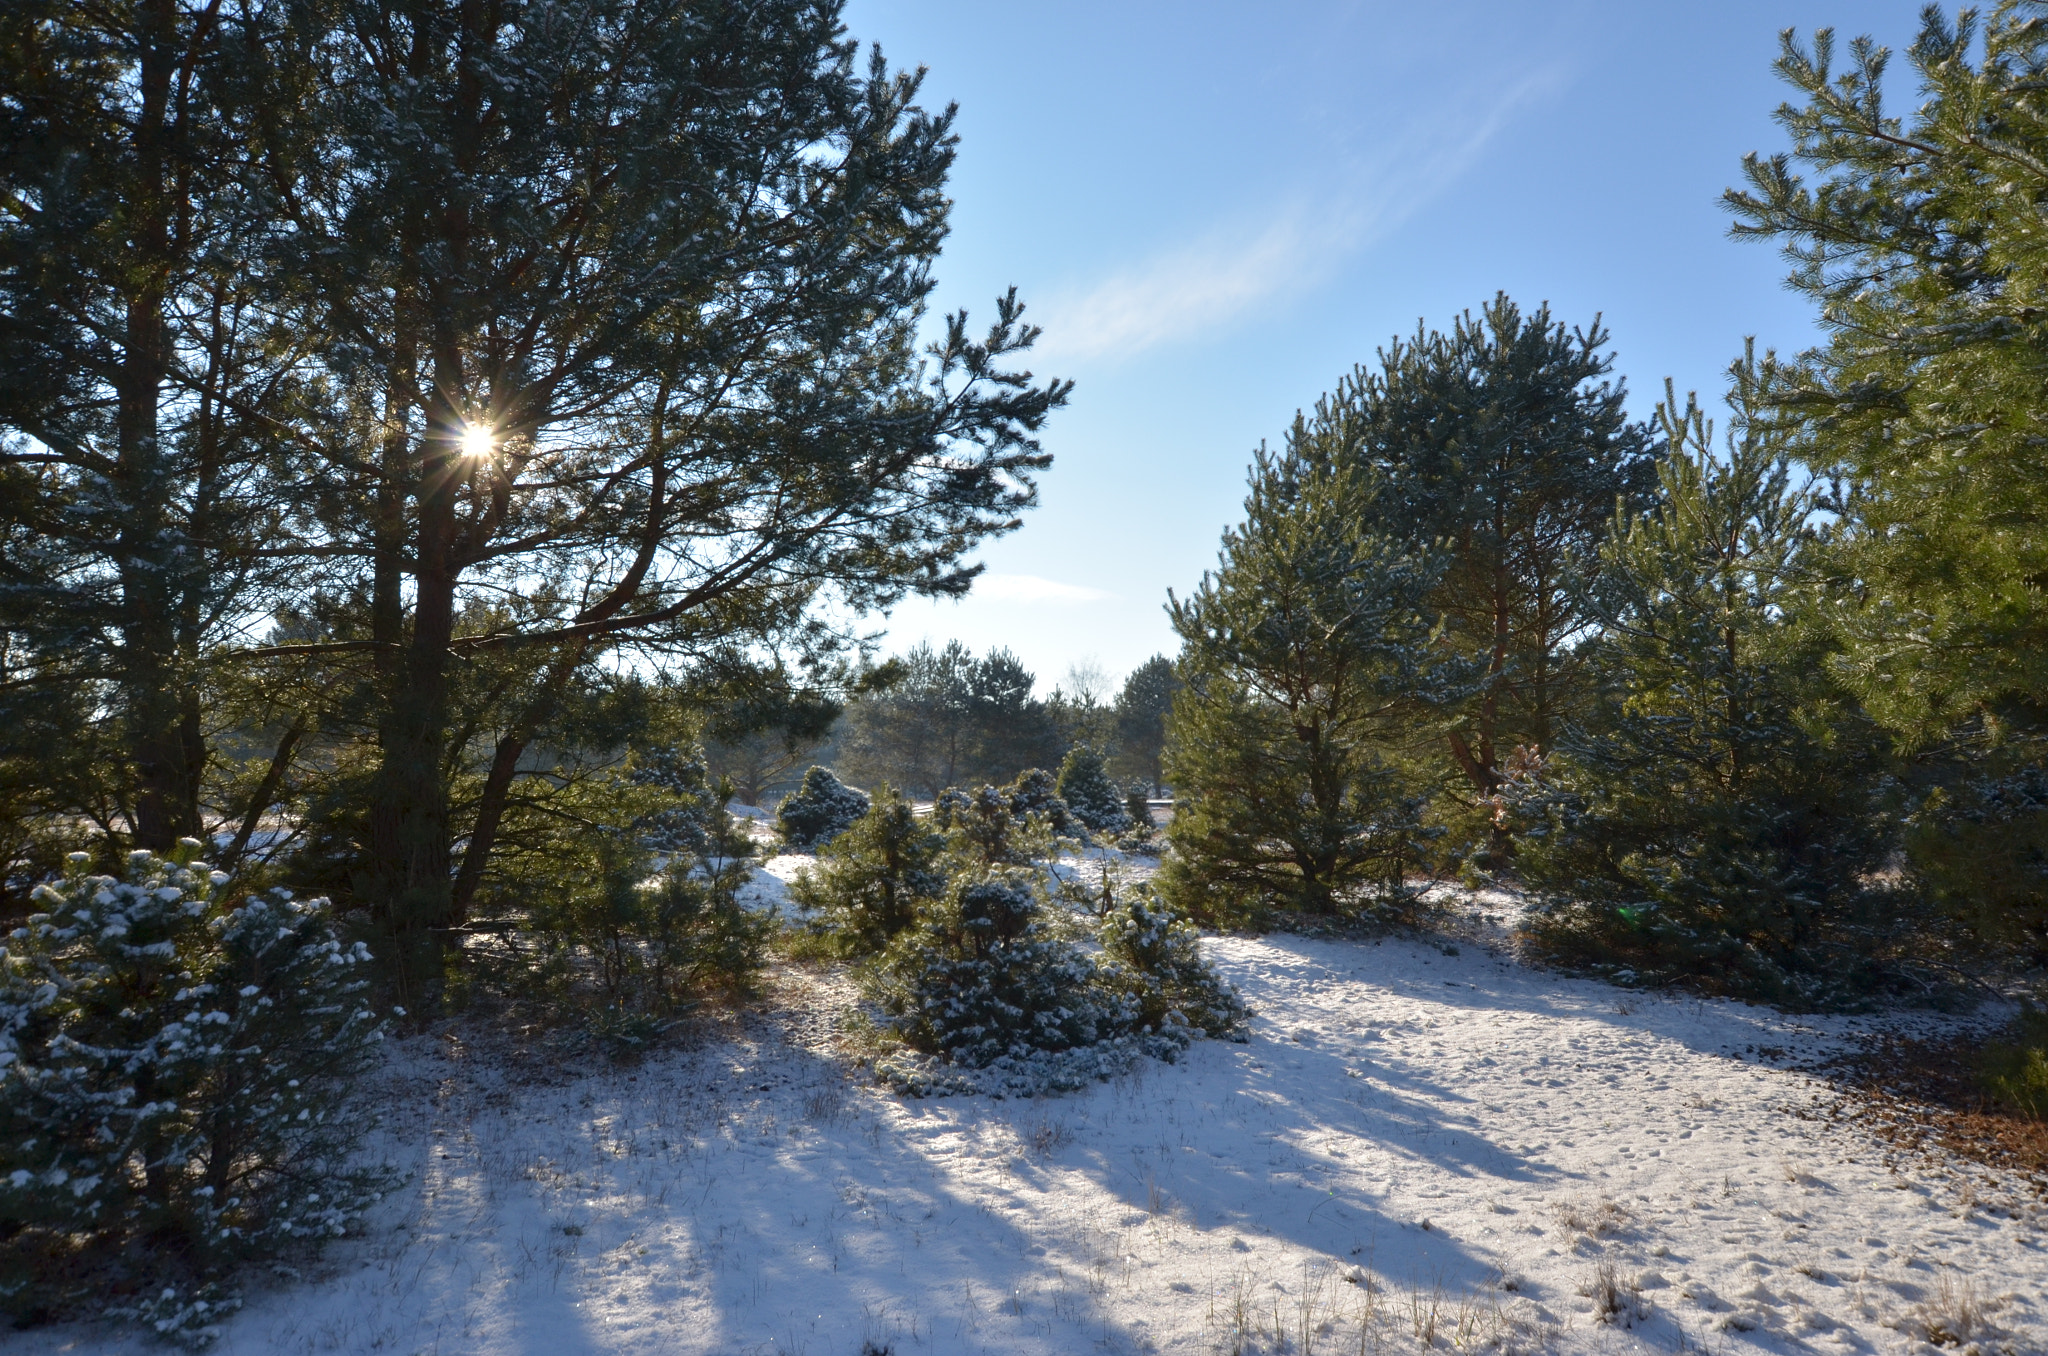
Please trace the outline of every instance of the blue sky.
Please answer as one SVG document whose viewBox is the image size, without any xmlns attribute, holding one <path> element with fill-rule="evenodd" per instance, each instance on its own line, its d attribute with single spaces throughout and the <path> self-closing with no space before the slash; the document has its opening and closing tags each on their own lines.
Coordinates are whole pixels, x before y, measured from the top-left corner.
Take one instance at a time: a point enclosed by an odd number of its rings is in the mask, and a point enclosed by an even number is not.
<svg viewBox="0 0 2048 1356">
<path fill-rule="evenodd" d="M 1477 307 L 1499 291 L 1577 325 L 1601 313 L 1638 415 L 1648 415 L 1667 378 L 1711 396 L 1745 336 L 1790 352 L 1816 340 L 1808 304 L 1783 288 L 1784 263 L 1772 247 L 1728 240 L 1719 193 L 1738 180 L 1742 153 L 1785 148 L 1771 114 L 1788 92 L 1771 71 L 1780 29 L 1831 26 L 1903 48 L 1916 28 L 1917 3 L 1626 3 L 1140 2 L 852 0 L 847 25 L 901 66 L 927 65 L 927 105 L 960 104 L 953 233 L 940 264 L 937 306 L 988 318 L 994 294 L 1014 283 L 1046 333 L 1031 366 L 1078 382 L 1043 440 L 1056 459 L 1023 529 L 982 549 L 988 573 L 968 600 L 905 603 L 886 622 L 889 649 L 956 637 L 978 651 L 1006 644 L 1051 688 L 1074 665 L 1093 662 L 1113 678 L 1176 644 L 1161 608 L 1169 588 L 1185 593 L 1214 562 L 1221 529 L 1237 517 L 1251 450 L 1391 337 Z M 1910 110 L 1917 98 L 1904 58 L 1895 58 L 1893 104 Z"/>
</svg>

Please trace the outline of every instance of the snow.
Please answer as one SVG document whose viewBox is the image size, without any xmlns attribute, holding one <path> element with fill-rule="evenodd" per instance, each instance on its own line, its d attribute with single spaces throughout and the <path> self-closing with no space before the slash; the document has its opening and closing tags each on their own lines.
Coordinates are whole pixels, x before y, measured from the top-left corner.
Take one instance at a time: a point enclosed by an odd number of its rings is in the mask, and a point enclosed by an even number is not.
<svg viewBox="0 0 2048 1356">
<path fill-rule="evenodd" d="M 773 1353 L 855 1356 L 864 1341 L 909 1353 L 1353 1351 L 1399 1352 L 1438 1347 L 1571 1352 L 1921 1352 L 1932 1322 L 1985 1353 L 2048 1351 L 2048 1211 L 2015 1180 L 1959 1163 L 1896 1160 L 1854 1125 L 1827 1117 L 1824 1084 L 1752 1053 L 1782 1049 L 1789 1064 L 1833 1051 L 1873 1019 L 1799 1018 L 1737 1004 L 1634 994 L 1525 967 L 1470 932 L 1454 939 L 1209 938 L 1208 952 L 1257 1012 L 1249 1045 L 1198 1042 L 1179 1065 L 1151 1064 L 1085 1093 L 1033 1101 L 895 1099 L 849 1076 L 833 1023 L 853 998 L 843 977 L 784 972 L 770 1010 L 716 1042 L 627 1066 L 550 1070 L 487 1058 L 446 1036 L 405 1041 L 389 1073 L 387 1139 L 416 1175 L 363 1238 L 330 1249 L 318 1274 L 255 1292 L 215 1349 L 225 1353 Z M 8 1352 L 159 1350 L 105 1328 L 69 1327 L 0 1336 Z M 768 861 L 761 890 L 807 860 Z M 1605 1281 L 1620 1312 L 1595 1312 Z"/>
</svg>

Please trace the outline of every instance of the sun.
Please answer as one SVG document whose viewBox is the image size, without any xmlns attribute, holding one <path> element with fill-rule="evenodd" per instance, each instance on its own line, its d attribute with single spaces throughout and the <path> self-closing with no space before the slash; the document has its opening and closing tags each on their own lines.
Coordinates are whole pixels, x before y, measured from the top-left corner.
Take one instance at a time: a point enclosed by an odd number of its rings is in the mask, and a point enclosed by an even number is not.
<svg viewBox="0 0 2048 1356">
<path fill-rule="evenodd" d="M 490 456 L 494 447 L 493 431 L 487 426 L 472 424 L 466 424 L 460 436 L 461 450 L 464 456 L 480 458 Z"/>
</svg>

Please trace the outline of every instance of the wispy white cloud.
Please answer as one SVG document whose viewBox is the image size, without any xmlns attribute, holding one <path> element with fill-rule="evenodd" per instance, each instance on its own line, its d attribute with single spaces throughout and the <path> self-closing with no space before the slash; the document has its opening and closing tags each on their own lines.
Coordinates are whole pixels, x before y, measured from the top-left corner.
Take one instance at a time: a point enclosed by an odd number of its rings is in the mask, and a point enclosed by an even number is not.
<svg viewBox="0 0 2048 1356">
<path fill-rule="evenodd" d="M 976 580 L 973 591 L 980 598 L 1001 601 L 1038 604 L 1071 605 L 1107 600 L 1115 596 L 1097 588 L 1069 584 L 1037 576 L 1024 574 L 985 574 Z"/>
<path fill-rule="evenodd" d="M 1132 354 L 1171 340 L 1203 335 L 1224 328 L 1268 300 L 1297 292 L 1323 271 L 1331 255 L 1344 251 L 1349 230 L 1297 203 L 1255 228 L 1213 231 L 1201 240 L 1165 252 L 1104 279 L 1080 295 L 1054 296 L 1046 307 L 1044 348 L 1057 356 L 1091 357 Z"/>
<path fill-rule="evenodd" d="M 1041 347 L 1051 359 L 1129 356 L 1164 343 L 1211 337 L 1326 280 L 1349 257 L 1396 227 L 1459 178 L 1520 108 L 1564 84 L 1565 69 L 1556 67 L 1537 71 L 1465 112 L 1433 120 L 1443 131 L 1408 137 L 1377 164 L 1359 172 L 1347 189 L 1324 200 L 1289 202 L 1258 218 L 1216 228 L 1119 271 L 1083 289 L 1050 297 L 1034 319 L 1045 328 Z"/>
</svg>

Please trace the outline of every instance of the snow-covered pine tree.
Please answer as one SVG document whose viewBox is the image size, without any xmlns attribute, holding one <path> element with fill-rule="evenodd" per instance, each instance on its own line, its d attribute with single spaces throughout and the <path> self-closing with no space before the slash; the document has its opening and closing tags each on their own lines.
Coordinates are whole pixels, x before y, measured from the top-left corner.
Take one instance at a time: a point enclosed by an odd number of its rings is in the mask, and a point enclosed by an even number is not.
<svg viewBox="0 0 2048 1356">
<path fill-rule="evenodd" d="M 801 849 L 814 849 L 828 843 L 869 810 L 870 800 L 866 794 L 843 784 L 829 769 L 814 765 L 806 773 L 798 790 L 784 799 L 778 809 L 777 826 L 790 846 Z"/>
<path fill-rule="evenodd" d="M 951 831 L 963 815 L 971 812 L 976 797 L 956 786 L 948 786 L 939 792 L 933 803 L 931 816 L 934 826 L 942 831 Z"/>
<path fill-rule="evenodd" d="M 1107 773 L 1103 756 L 1088 745 L 1077 744 L 1067 752 L 1061 764 L 1055 788 L 1058 796 L 1084 825 L 1092 831 L 1114 835 L 1126 832 L 1133 824 L 1118 787 Z"/>
<path fill-rule="evenodd" d="M 699 748 L 662 746 L 636 751 L 629 780 L 632 784 L 652 788 L 669 803 L 636 819 L 632 829 L 642 844 L 651 852 L 662 855 L 703 856 L 710 847 L 716 819 L 724 806 L 709 778 L 707 761 Z"/>
<path fill-rule="evenodd" d="M 1463 695 L 1460 665 L 1439 655 L 1425 603 L 1443 562 L 1386 525 L 1385 480 L 1375 468 L 1350 455 L 1346 413 L 1325 400 L 1312 421 L 1298 418 L 1283 453 L 1257 452 L 1243 523 L 1225 533 L 1221 562 L 1188 599 L 1170 599 L 1171 619 L 1185 646 L 1178 669 L 1186 685 L 1174 701 L 1166 768 L 1177 798 L 1160 885 L 1168 900 L 1198 919 L 1238 919 L 1272 905 L 1324 914 L 1357 909 L 1368 895 L 1401 896 L 1406 867 L 1419 856 L 1420 801 L 1388 753 L 1429 734 L 1428 714 Z"/>
<path fill-rule="evenodd" d="M 1123 902 L 1107 914 L 1098 933 L 1103 949 L 1101 982 L 1130 1000 L 1139 1029 L 1148 1034 L 1244 1039 L 1240 1033 L 1250 1014 L 1239 992 L 1219 976 L 1200 954 L 1198 933 L 1188 921 L 1154 897 L 1148 887 L 1127 891 Z"/>
<path fill-rule="evenodd" d="M 1815 586 L 1807 570 L 1813 494 L 1797 484 L 1783 439 L 1758 414 L 1761 374 L 1752 356 L 1731 367 L 1730 424 L 1723 456 L 1713 454 L 1712 427 L 1696 404 L 1668 396 L 1658 413 L 1670 441 L 1654 509 L 1620 516 L 1607 542 L 1594 608 L 1605 630 L 1590 656 L 1608 700 L 1560 741 L 1559 751 L 1519 794 L 1528 829 L 1518 866 L 1545 903 L 1536 934 L 1554 954 L 1647 984 L 1682 979 L 1722 991 L 1798 1003 L 1846 1001 L 1875 981 L 1870 953 L 1884 909 L 1874 884 L 1894 840 L 1881 826 L 1880 779 L 1869 724 L 1829 684 L 1826 633 L 1799 621 Z"/>
<path fill-rule="evenodd" d="M 89 874 L 85 854 L 75 855 L 63 880 L 38 888 L 39 912 L 10 934 L 0 954 L 0 1302 L 17 1313 L 63 1308 L 87 1297 L 66 1291 L 96 1258 L 153 1270 L 177 1284 L 240 1256 L 341 1233 L 389 1180 L 349 1163 L 363 1121 L 340 1113 L 353 1079 L 366 1068 L 382 1030 L 363 997 L 370 958 L 363 945 L 343 942 L 324 901 L 296 901 L 280 890 L 223 904 L 228 879 L 198 859 L 200 844 L 186 839 L 169 859 L 136 851 L 119 877 Z M 204 1317 L 206 1308 L 174 1303 L 168 1312 Z"/>
<path fill-rule="evenodd" d="M 1120 1034 L 1125 1024 L 1120 1009 L 1098 985 L 1095 967 L 1087 953 L 1047 929 L 1032 876 L 1020 868 L 960 876 L 919 927 L 900 938 L 876 975 L 877 995 L 912 1048 L 944 1056 L 972 1068 L 983 1068 L 1001 1057 L 1023 1060 L 1036 1053 L 1074 1050 Z"/>
<path fill-rule="evenodd" d="M 942 860 L 947 838 L 935 825 L 916 816 L 911 803 L 885 784 L 876 791 L 870 810 L 818 851 L 818 869 L 801 872 L 790 888 L 791 898 L 820 915 L 844 953 L 856 956 L 877 953 L 916 921 L 920 911 L 945 893 L 946 881 Z"/>
<path fill-rule="evenodd" d="M 1053 774 L 1042 769 L 1032 768 L 1023 772 L 1003 791 L 1011 816 L 1021 824 L 1033 820 L 1040 821 L 1055 837 L 1090 843 L 1089 827 L 1059 793 Z"/>
<path fill-rule="evenodd" d="M 971 793 L 948 787 L 934 803 L 932 825 L 946 835 L 951 870 L 985 870 L 1005 866 L 1028 866 L 1054 852 L 1054 838 L 1043 805 L 1033 814 L 1027 801 L 1025 813 L 1018 813 L 1019 805 L 1009 790 L 984 785 Z M 1085 833 L 1075 821 L 1074 829 Z"/>
<path fill-rule="evenodd" d="M 1149 843 L 1154 839 L 1157 827 L 1152 815 L 1150 800 L 1150 786 L 1144 779 L 1138 779 L 1131 782 L 1125 793 L 1125 808 L 1132 825 L 1127 835 L 1127 841 L 1142 844 Z"/>
</svg>

